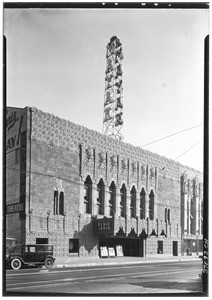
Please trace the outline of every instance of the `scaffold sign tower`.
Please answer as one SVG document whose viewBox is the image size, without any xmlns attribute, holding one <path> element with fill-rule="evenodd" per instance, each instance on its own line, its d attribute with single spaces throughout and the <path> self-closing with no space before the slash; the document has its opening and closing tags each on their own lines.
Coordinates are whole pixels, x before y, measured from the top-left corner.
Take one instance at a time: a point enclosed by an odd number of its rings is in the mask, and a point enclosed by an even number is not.
<svg viewBox="0 0 212 300">
<path fill-rule="evenodd" d="M 122 61 L 123 59 L 122 44 L 119 39 L 115 36 L 113 36 L 107 46 L 106 57 L 106 68 L 105 87 L 104 106 L 103 129 L 103 133 L 119 140 L 123 140 L 123 134 L 122 136 L 121 131 L 123 124 L 123 89 L 122 82 L 123 84 L 122 76 L 123 72 L 122 71 Z"/>
</svg>

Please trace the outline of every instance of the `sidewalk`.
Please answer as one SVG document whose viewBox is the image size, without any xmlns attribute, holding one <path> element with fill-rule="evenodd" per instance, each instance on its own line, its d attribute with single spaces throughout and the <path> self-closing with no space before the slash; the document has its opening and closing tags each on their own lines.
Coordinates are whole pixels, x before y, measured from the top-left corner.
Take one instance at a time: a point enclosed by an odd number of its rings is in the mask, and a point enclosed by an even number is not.
<svg viewBox="0 0 212 300">
<path fill-rule="evenodd" d="M 94 257 L 77 257 L 63 258 L 57 257 L 53 268 L 70 267 L 93 266 L 112 265 L 120 265 L 148 263 L 159 262 L 165 262 L 170 261 L 168 262 L 187 261 L 192 261 L 201 260 L 198 255 L 186 256 L 175 256 L 159 254 L 158 255 L 154 255 L 146 257 L 110 257 L 106 258 Z"/>
</svg>

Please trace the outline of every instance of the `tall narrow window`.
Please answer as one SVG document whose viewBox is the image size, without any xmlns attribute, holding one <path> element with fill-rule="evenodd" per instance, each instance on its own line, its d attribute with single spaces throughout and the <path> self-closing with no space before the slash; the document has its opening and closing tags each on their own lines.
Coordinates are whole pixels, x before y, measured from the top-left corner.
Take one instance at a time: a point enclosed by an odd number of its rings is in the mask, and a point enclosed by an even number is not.
<svg viewBox="0 0 212 300">
<path fill-rule="evenodd" d="M 64 215 L 64 193 L 62 192 L 59 193 L 58 191 L 54 191 L 54 215 Z"/>
<path fill-rule="evenodd" d="M 126 197 L 127 193 L 126 192 L 126 188 L 125 184 L 123 184 L 121 189 L 120 190 L 121 199 L 120 204 L 120 214 L 122 217 L 126 217 Z"/>
<path fill-rule="evenodd" d="M 140 219 L 145 219 L 146 217 L 146 194 L 144 188 L 142 188 L 142 190 L 140 194 Z"/>
<path fill-rule="evenodd" d="M 84 210 L 86 214 L 91 214 L 92 210 L 92 182 L 90 176 L 87 176 L 87 177 L 84 183 L 84 208 L 85 208 Z"/>
<path fill-rule="evenodd" d="M 58 213 L 58 191 L 54 191 L 54 215 L 57 215 Z"/>
<path fill-rule="evenodd" d="M 98 194 L 97 198 L 98 214 L 100 215 L 104 215 L 104 202 L 105 192 L 105 188 L 104 183 L 102 179 L 101 178 L 97 186 L 97 192 Z"/>
<path fill-rule="evenodd" d="M 59 199 L 59 213 L 60 215 L 64 215 L 64 193 L 62 192 L 60 192 Z"/>
<path fill-rule="evenodd" d="M 170 214 L 170 209 L 168 209 L 168 213 L 167 217 L 169 225 L 170 225 L 171 222 L 170 217 L 171 217 Z"/>
<path fill-rule="evenodd" d="M 136 190 L 134 186 L 133 186 L 130 192 L 130 212 L 131 218 L 136 218 Z"/>
<path fill-rule="evenodd" d="M 154 220 L 154 193 L 152 189 L 149 195 L 149 214 L 150 220 Z"/>
<path fill-rule="evenodd" d="M 168 219 L 167 214 L 167 208 L 165 208 L 165 221 L 166 223 Z"/>
<path fill-rule="evenodd" d="M 116 206 L 116 187 L 114 182 L 113 180 L 109 188 L 110 197 L 109 202 L 109 212 L 110 216 L 113 216 L 114 215 L 116 211 L 115 212 Z"/>
</svg>

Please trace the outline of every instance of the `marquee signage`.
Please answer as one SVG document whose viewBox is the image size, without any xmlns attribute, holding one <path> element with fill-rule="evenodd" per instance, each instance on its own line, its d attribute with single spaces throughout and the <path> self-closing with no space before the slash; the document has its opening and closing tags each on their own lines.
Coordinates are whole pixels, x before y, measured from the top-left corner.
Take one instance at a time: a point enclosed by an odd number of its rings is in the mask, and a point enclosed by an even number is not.
<svg viewBox="0 0 212 300">
<path fill-rule="evenodd" d="M 97 224 L 97 231 L 104 231 L 111 230 L 112 229 L 111 222 L 100 222 L 98 223 Z"/>
<path fill-rule="evenodd" d="M 114 234 L 114 218 L 109 218 L 105 217 L 100 219 L 95 219 L 94 231 L 95 235 L 99 236 L 112 235 Z"/>
<path fill-rule="evenodd" d="M 7 204 L 6 210 L 6 214 L 16 213 L 23 212 L 24 212 L 25 209 L 24 204 L 25 203 L 16 203 L 8 205 Z"/>
</svg>

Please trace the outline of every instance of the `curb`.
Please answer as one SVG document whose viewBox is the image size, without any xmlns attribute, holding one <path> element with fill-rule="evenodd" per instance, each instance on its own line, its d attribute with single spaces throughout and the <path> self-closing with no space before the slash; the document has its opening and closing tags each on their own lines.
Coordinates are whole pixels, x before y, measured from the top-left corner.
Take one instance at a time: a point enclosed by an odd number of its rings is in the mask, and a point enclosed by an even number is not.
<svg viewBox="0 0 212 300">
<path fill-rule="evenodd" d="M 52 268 L 57 268 L 74 267 L 93 266 L 102 266 L 119 265 L 123 265 L 138 264 L 142 264 L 157 263 L 176 262 L 193 261 L 197 261 L 202 259 L 200 258 L 194 258 L 182 259 L 178 258 L 180 259 L 175 259 L 159 260 L 155 260 L 137 261 L 133 261 L 109 262 L 100 262 L 88 263 L 90 262 L 84 263 L 71 263 L 57 264 Z"/>
</svg>

